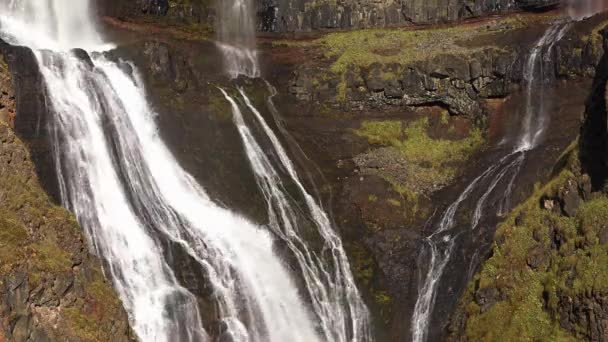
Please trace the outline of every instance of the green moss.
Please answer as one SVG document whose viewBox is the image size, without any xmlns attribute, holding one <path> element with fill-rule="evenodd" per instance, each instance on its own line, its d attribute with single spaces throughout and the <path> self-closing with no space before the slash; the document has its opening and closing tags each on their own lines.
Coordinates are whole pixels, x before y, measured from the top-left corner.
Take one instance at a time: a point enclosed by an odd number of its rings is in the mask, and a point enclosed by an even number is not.
<svg viewBox="0 0 608 342">
<path fill-rule="evenodd" d="M 109 341 L 112 332 L 104 330 L 99 324 L 99 322 L 110 322 L 121 315 L 122 306 L 119 300 L 113 291 L 110 285 L 103 281 L 103 276 L 99 271 L 93 272 L 91 280 L 85 280 L 82 276 L 78 277 L 78 282 L 84 286 L 84 298 L 79 298 L 73 306 L 65 308 L 63 312 L 63 318 L 66 325 L 72 334 L 85 340 L 96 341 Z"/>
<path fill-rule="evenodd" d="M 563 169 L 550 181 L 542 187 L 536 187 L 531 197 L 511 213 L 499 227 L 496 234 L 496 241 L 503 241 L 494 245 L 492 257 L 486 261 L 481 270 L 470 287 L 467 301 L 464 305 L 468 315 L 466 333 L 471 341 L 534 341 L 538 340 L 567 341 L 579 340 L 581 336 L 573 336 L 559 327 L 559 297 L 571 298 L 592 293 L 605 293 L 608 289 L 608 245 L 599 244 L 599 236 L 608 221 L 608 197 L 603 194 L 581 204 L 575 217 L 564 216 L 557 210 L 543 209 L 543 202 L 552 199 L 571 187 L 572 182 L 584 181 L 584 176 L 579 174 L 579 163 L 576 159 L 577 144 L 570 146 L 560 158 Z M 504 298 L 482 314 L 471 302 L 476 288 L 492 288 Z M 540 265 L 530 266 L 530 258 L 541 255 L 543 260 Z M 556 246 L 552 236 L 560 236 L 560 245 Z M 499 325 L 491 323 L 501 321 Z"/>
<path fill-rule="evenodd" d="M 390 198 L 392 199 L 387 199 L 387 203 L 392 206 L 396 207 L 400 207 L 401 206 L 401 202 L 398 200 L 394 199 Z"/>
<path fill-rule="evenodd" d="M 0 71 L 4 72 L 8 72 L 9 70 L 8 64 L 7 63 L 3 55 L 0 54 Z"/>
<path fill-rule="evenodd" d="M 94 316 L 86 313 L 83 309 L 76 307 L 69 307 L 62 310 L 63 316 L 67 323 L 67 325 L 73 334 L 87 341 L 100 341 L 100 334 L 97 328 L 97 321 Z"/>
<path fill-rule="evenodd" d="M 371 202 L 376 202 L 378 200 L 377 196 L 373 195 L 369 195 L 368 197 L 368 201 Z"/>
<path fill-rule="evenodd" d="M 52 242 L 46 241 L 42 242 L 38 243 L 31 246 L 32 254 L 30 257 L 30 261 L 39 271 L 50 272 L 61 272 L 70 271 L 72 264 L 68 253 Z"/>
<path fill-rule="evenodd" d="M 362 284 L 365 288 L 369 288 L 371 286 L 371 282 L 374 275 L 374 264 L 372 258 L 367 249 L 360 244 L 356 243 L 345 244 L 349 254 L 352 269 L 355 277 L 357 281 L 357 283 Z"/>
<path fill-rule="evenodd" d="M 425 117 L 406 125 L 401 121 L 369 121 L 363 122 L 360 129 L 355 131 L 356 134 L 367 139 L 372 144 L 396 147 L 409 161 L 420 164 L 429 165 L 429 168 L 435 168 L 455 162 L 461 162 L 465 160 L 482 146 L 484 140 L 479 129 L 473 129 L 467 138 L 458 140 L 434 139 L 429 136 L 427 131 L 429 126 L 428 118 Z M 446 173 L 452 170 L 445 170 Z"/>
<path fill-rule="evenodd" d="M 28 234 L 26 229 L 12 213 L 0 210 L 0 269 L 2 273 L 10 271 L 15 264 L 23 260 L 24 256 L 23 246 L 28 242 Z"/>
<path fill-rule="evenodd" d="M 466 161 L 471 155 L 482 147 L 484 141 L 480 129 L 472 129 L 468 137 L 459 140 L 437 139 L 431 138 L 428 133 L 429 121 L 426 117 L 407 124 L 401 121 L 365 121 L 355 133 L 359 136 L 367 139 L 370 144 L 395 147 L 408 162 L 412 163 L 413 169 L 407 174 L 411 179 L 412 183 L 425 184 L 444 184 L 450 181 L 456 174 L 456 164 Z M 415 187 L 410 184 L 395 188 L 407 197 L 413 199 L 412 192 Z"/>
<path fill-rule="evenodd" d="M 229 103 L 221 93 L 219 91 L 215 92 L 211 92 L 209 103 L 210 109 L 212 114 L 218 119 L 222 121 L 228 121 L 232 120 L 232 110 Z"/>
<path fill-rule="evenodd" d="M 379 291 L 374 294 L 375 301 L 380 305 L 386 305 L 390 304 L 392 300 L 388 293 L 384 291 Z"/>
</svg>

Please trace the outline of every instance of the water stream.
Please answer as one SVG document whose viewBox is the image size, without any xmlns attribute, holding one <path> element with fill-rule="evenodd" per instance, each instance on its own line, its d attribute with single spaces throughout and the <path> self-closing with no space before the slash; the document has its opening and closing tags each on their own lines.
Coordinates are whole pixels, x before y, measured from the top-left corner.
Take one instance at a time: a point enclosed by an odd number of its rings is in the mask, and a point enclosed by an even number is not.
<svg viewBox="0 0 608 342">
<path fill-rule="evenodd" d="M 412 338 L 414 342 L 427 342 L 429 326 L 432 316 L 438 287 L 446 267 L 449 263 L 458 238 L 463 235 L 457 228 L 456 215 L 464 202 L 474 199 L 473 195 L 478 196 L 473 205 L 474 210 L 467 226 L 469 230 L 478 229 L 484 217 L 492 214 L 488 209 L 487 201 L 501 183 L 505 190 L 500 196 L 500 200 L 495 215 L 503 215 L 509 211 L 513 186 L 521 169 L 525 162 L 527 153 L 540 144 L 548 124 L 549 118 L 544 104 L 545 100 L 542 89 L 553 79 L 553 70 L 544 70 L 546 62 L 550 65 L 554 46 L 563 36 L 569 28 L 569 24 L 559 23 L 551 26 L 535 44 L 525 64 L 524 73 L 526 98 L 525 109 L 519 136 L 510 152 L 489 167 L 469 184 L 456 200 L 445 210 L 433 233 L 423 240 L 428 247 L 429 263 L 427 272 L 420 282 L 417 299 L 412 318 Z"/>
<path fill-rule="evenodd" d="M 223 0 L 218 2 L 219 6 L 218 31 L 218 39 L 217 44 L 224 56 L 224 66 L 227 73 L 233 78 L 242 75 L 252 78 L 260 77 L 260 70 L 258 60 L 258 53 L 256 48 L 255 25 L 253 11 L 253 0 L 235 0 L 227 1 Z"/>
</svg>

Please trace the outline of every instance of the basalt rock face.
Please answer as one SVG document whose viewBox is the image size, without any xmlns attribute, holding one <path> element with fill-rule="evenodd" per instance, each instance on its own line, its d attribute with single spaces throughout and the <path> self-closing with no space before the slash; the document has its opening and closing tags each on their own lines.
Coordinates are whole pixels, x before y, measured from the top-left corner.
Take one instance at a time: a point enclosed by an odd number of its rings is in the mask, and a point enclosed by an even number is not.
<svg viewBox="0 0 608 342">
<path fill-rule="evenodd" d="M 581 136 L 580 151 L 581 159 L 584 169 L 591 177 L 592 182 L 595 189 L 601 189 L 605 187 L 605 183 L 608 178 L 608 158 L 606 153 L 608 149 L 607 91 L 608 81 L 608 57 L 604 55 L 598 66 L 587 108 L 584 122 L 581 128 Z M 603 40 L 605 47 L 607 47 L 606 39 Z M 606 37 L 607 33 L 602 33 Z"/>
<path fill-rule="evenodd" d="M 455 1 L 443 0 L 431 2 L 424 0 L 383 0 L 379 1 L 367 0 L 260 0 L 258 6 L 260 30 L 274 32 L 304 32 L 323 29 L 353 29 L 394 26 L 410 24 L 426 24 L 457 21 L 463 19 L 491 14 L 502 13 L 516 8 L 515 0 L 495 0 Z"/>
<path fill-rule="evenodd" d="M 213 0 L 192 0 L 184 1 L 162 0 L 137 0 L 133 1 L 113 0 L 95 0 L 96 10 L 102 15 L 127 19 L 147 19 L 172 25 L 181 25 L 185 26 L 200 25 L 206 30 L 212 28 L 215 18 L 215 8 L 213 4 Z"/>
<path fill-rule="evenodd" d="M 15 100 L 15 96 L 8 66 L 3 56 L 0 56 L 0 120 L 8 123 L 12 123 L 14 119 L 16 106 Z"/>
<path fill-rule="evenodd" d="M 409 107 L 441 105 L 453 115 L 465 115 L 479 118 L 486 110 L 484 103 L 489 99 L 504 98 L 522 87 L 524 67 L 535 41 L 530 33 L 542 34 L 543 27 L 532 24 L 522 27 L 514 26 L 510 21 L 489 21 L 479 29 L 472 29 L 470 33 L 446 30 L 444 35 L 462 36 L 452 41 L 444 39 L 443 35 L 429 35 L 423 30 L 413 36 L 379 32 L 362 39 L 355 33 L 338 33 L 324 41 L 309 46 L 303 43 L 304 53 L 321 56 L 309 59 L 296 69 L 290 81 L 289 93 L 297 100 L 332 107 L 358 111 L 370 108 Z M 548 77 L 563 79 L 593 76 L 602 51 L 600 37 L 590 33 L 589 26 L 600 25 L 601 17 L 584 24 L 573 24 L 564 37 L 544 59 L 543 63 Z M 374 39 L 388 42 L 385 46 L 379 43 L 376 49 L 359 50 L 357 46 Z M 333 47 L 336 43 L 343 45 L 343 51 L 335 52 Z M 409 39 L 416 43 L 410 46 Z"/>
<path fill-rule="evenodd" d="M 35 108 L 26 106 L 27 101 L 36 102 L 34 97 L 25 97 L 40 92 L 40 84 L 36 82 L 28 83 L 27 75 L 19 72 L 9 73 L 16 64 L 28 62 L 20 57 L 27 55 L 25 49 L 9 47 L 0 41 L 0 111 L 2 115 L 0 125 L 0 200 L 3 204 L 0 213 L 0 341 L 134 341 L 126 314 L 110 283 L 104 279 L 98 259 L 88 253 L 87 243 L 79 226 L 71 214 L 53 203 L 40 185 L 32 159 L 26 145 L 16 136 L 11 127 L 13 119 L 28 114 L 19 109 Z M 14 94 L 15 84 L 32 86 L 28 92 Z"/>
<path fill-rule="evenodd" d="M 425 0 L 255 0 L 259 31 L 280 33 L 301 32 L 308 32 L 320 30 L 346 30 L 366 28 L 378 28 L 416 24 L 431 24 L 453 22 L 465 19 L 509 12 L 521 7 L 539 9 L 558 4 L 557 0 L 442 0 L 430 2 Z M 175 25 L 202 24 L 212 28 L 215 20 L 215 3 L 211 0 L 191 0 L 187 1 L 155 0 L 122 1 L 116 0 L 97 0 L 97 7 L 103 15 L 126 18 L 146 18 Z"/>
</svg>

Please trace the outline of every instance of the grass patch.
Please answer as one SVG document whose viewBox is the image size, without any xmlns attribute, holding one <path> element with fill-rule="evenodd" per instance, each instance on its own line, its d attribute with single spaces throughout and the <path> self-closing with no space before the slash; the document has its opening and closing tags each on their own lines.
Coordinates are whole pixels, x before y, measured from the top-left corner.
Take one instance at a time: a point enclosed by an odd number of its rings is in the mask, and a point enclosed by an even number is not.
<svg viewBox="0 0 608 342">
<path fill-rule="evenodd" d="M 401 121 L 365 121 L 354 134 L 367 139 L 369 144 L 394 147 L 410 163 L 408 175 L 412 180 L 407 184 L 394 184 L 396 190 L 407 198 L 414 199 L 416 191 L 421 185 L 446 184 L 457 174 L 456 165 L 465 161 L 483 146 L 484 140 L 480 129 L 472 129 L 468 137 L 459 140 L 437 139 L 431 138 L 428 133 L 429 121 L 426 117 L 407 124 Z"/>
<path fill-rule="evenodd" d="M 550 181 L 542 187 L 537 186 L 532 196 L 513 211 L 499 227 L 496 234 L 496 241 L 491 258 L 487 260 L 469 288 L 464 307 L 467 313 L 466 336 L 473 341 L 535 341 L 539 340 L 562 341 L 574 341 L 583 339 L 585 335 L 575 336 L 559 327 L 560 300 L 595 293 L 606 293 L 608 289 L 608 243 L 600 244 L 600 235 L 608 233 L 608 197 L 604 194 L 596 194 L 594 198 L 581 204 L 575 217 L 566 217 L 558 209 L 550 210 L 542 208 L 545 200 L 552 200 L 575 183 L 585 179 L 580 173 L 576 155 L 577 147 L 571 145 L 560 158 L 560 164 L 566 161 L 564 168 Z M 497 294 L 497 302 L 483 313 L 473 300 L 475 291 L 490 288 Z M 530 262 L 531 258 L 541 255 L 541 262 Z M 576 329 L 575 335 L 586 330 Z"/>
</svg>

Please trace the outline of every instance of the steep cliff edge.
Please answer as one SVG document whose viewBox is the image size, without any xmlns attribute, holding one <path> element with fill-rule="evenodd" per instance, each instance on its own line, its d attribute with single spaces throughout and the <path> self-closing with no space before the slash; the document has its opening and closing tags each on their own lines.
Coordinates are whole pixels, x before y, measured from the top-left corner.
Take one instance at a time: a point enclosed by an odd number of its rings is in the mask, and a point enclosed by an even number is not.
<svg viewBox="0 0 608 342">
<path fill-rule="evenodd" d="M 467 19 L 513 12 L 521 8 L 530 9 L 549 9 L 559 4 L 559 0 L 441 0 L 436 1 L 418 0 L 280 0 L 254 0 L 258 31 L 276 33 L 299 33 L 323 30 L 347 30 L 456 22 Z M 126 20 L 153 21 L 167 25 L 180 27 L 186 30 L 211 31 L 216 19 L 216 0 L 143 0 L 133 1 L 109 0 L 97 0 L 97 6 L 101 14 L 121 18 Z"/>
<path fill-rule="evenodd" d="M 98 259 L 90 254 L 81 229 L 71 214 L 53 203 L 40 185 L 28 148 L 15 134 L 11 127 L 16 114 L 16 96 L 8 66 L 19 61 L 5 44 L 0 42 L 2 49 L 0 53 L 0 201 L 2 205 L 0 209 L 0 341 L 133 341 L 126 314 L 110 283 L 105 279 Z"/>
<path fill-rule="evenodd" d="M 453 319 L 451 341 L 551 340 L 560 341 L 608 341 L 608 227 L 608 196 L 604 182 L 608 176 L 605 157 L 608 152 L 606 141 L 607 132 L 606 89 L 608 77 L 608 61 L 605 54 L 598 65 L 588 101 L 580 137 L 564 152 L 555 165 L 553 178 L 543 185 L 537 185 L 533 195 L 510 214 L 498 229 L 491 255 L 469 286 Z"/>
</svg>

